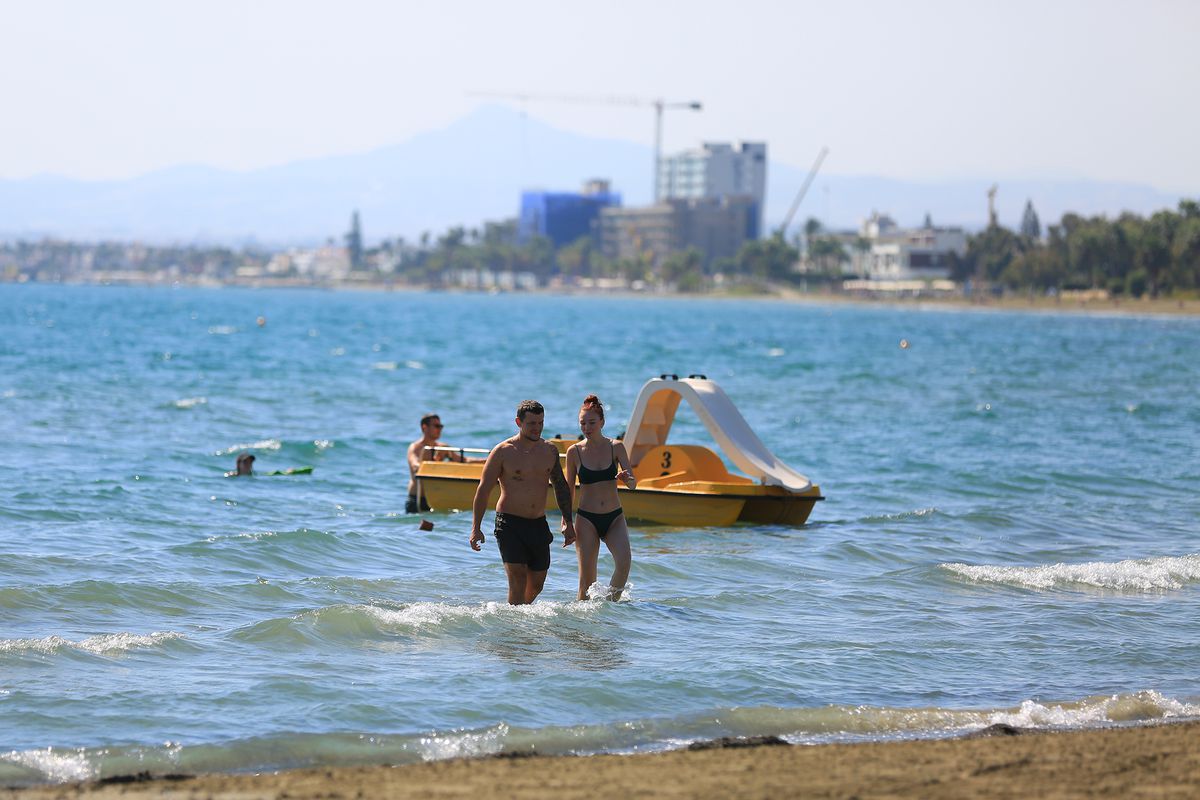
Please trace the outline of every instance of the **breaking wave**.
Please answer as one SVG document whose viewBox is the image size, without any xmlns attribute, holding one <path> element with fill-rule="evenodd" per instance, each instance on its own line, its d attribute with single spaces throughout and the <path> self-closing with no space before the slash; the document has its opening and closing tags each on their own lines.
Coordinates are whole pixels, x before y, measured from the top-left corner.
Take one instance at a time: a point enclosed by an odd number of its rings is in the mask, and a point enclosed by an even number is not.
<svg viewBox="0 0 1200 800">
<path fill-rule="evenodd" d="M 1200 553 L 1185 556 L 1148 558 L 1115 562 L 1094 562 L 1020 567 L 953 563 L 938 565 L 943 569 L 955 575 L 977 583 L 988 583 L 1043 590 L 1087 587 L 1122 592 L 1142 592 L 1176 590 L 1200 581 Z"/>
<path fill-rule="evenodd" d="M 238 444 L 215 451 L 214 455 L 219 456 L 229 455 L 243 451 L 256 450 L 278 450 L 282 447 L 282 443 L 278 440 L 274 439 L 267 439 L 250 443 Z"/>
<path fill-rule="evenodd" d="M 839 705 L 814 708 L 755 707 L 716 709 L 706 714 L 636 719 L 606 723 L 527 728 L 501 723 L 478 728 L 391 734 L 365 733 L 285 734 L 214 743 L 111 746 L 96 748 L 46 748 L 0 753 L 0 784 L 9 786 L 99 779 L 148 771 L 156 774 L 277 770 L 313 766 L 391 765 L 506 754 L 580 755 L 664 751 L 719 737 L 778 736 L 793 744 L 946 737 L 961 735 L 996 724 L 1043 730 L 1077 729 L 1200 718 L 1200 705 L 1147 690 L 1060 703 L 1028 700 L 1013 708 L 992 709 L 908 708 Z"/>
<path fill-rule="evenodd" d="M 182 634 L 168 631 L 147 634 L 119 633 L 99 635 L 76 641 L 57 636 L 39 638 L 11 639 L 0 640 L 0 653 L 24 653 L 53 654 L 72 651 L 103 655 L 114 655 L 141 648 L 153 647 L 168 641 L 187 638 Z"/>
</svg>

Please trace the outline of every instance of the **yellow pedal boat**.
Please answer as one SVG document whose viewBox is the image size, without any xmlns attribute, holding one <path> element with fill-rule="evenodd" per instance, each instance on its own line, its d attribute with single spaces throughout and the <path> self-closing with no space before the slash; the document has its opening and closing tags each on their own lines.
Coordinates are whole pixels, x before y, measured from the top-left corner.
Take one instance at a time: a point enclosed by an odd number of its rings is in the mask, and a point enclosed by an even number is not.
<svg viewBox="0 0 1200 800">
<path fill-rule="evenodd" d="M 670 374 L 649 380 L 640 391 L 624 435 L 637 485 L 632 491 L 619 484 L 619 497 L 627 519 L 683 527 L 726 526 L 739 522 L 803 526 L 817 501 L 823 500 L 819 487 L 775 457 L 761 442 L 720 386 L 700 374 L 681 379 Z M 470 510 L 483 467 L 480 462 L 425 461 L 417 473 L 417 484 L 434 511 Z M 686 400 L 727 458 L 746 475 L 730 472 L 720 457 L 708 447 L 692 444 L 669 444 L 667 439 L 681 401 Z M 563 459 L 573 440 L 556 438 L 546 440 L 557 446 Z M 551 489 L 547 489 L 547 511 L 558 509 Z M 488 503 L 493 509 L 500 491 L 496 487 Z M 454 452 L 486 452 L 452 448 Z"/>
</svg>

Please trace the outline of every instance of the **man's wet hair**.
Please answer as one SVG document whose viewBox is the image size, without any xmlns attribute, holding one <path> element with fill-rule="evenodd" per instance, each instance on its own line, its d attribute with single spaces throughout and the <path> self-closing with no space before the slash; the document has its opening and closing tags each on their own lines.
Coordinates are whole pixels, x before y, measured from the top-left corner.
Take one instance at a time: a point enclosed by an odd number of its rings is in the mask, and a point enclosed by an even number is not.
<svg viewBox="0 0 1200 800">
<path fill-rule="evenodd" d="M 430 413 L 423 416 L 420 420 L 420 424 L 423 428 L 423 426 L 436 420 L 440 422 L 440 418 L 439 414 L 434 413 Z"/>
<path fill-rule="evenodd" d="M 524 417 L 527 413 L 540 414 L 544 415 L 544 409 L 541 403 L 534 400 L 524 400 L 518 406 L 516 412 L 517 419 L 523 421 Z"/>
</svg>

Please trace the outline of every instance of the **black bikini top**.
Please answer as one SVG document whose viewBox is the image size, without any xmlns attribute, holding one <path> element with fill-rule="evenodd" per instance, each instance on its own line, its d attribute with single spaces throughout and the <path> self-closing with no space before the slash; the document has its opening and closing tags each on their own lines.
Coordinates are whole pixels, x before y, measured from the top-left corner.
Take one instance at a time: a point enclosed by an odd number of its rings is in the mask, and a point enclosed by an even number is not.
<svg viewBox="0 0 1200 800">
<path fill-rule="evenodd" d="M 615 480 L 618 473 L 618 467 L 615 458 L 615 448 L 610 441 L 610 446 L 614 447 L 612 460 L 609 466 L 605 468 L 597 470 L 589 469 L 583 464 L 582 457 L 582 452 L 577 449 L 579 460 L 578 478 L 580 484 L 590 484 L 607 481 Z"/>
</svg>

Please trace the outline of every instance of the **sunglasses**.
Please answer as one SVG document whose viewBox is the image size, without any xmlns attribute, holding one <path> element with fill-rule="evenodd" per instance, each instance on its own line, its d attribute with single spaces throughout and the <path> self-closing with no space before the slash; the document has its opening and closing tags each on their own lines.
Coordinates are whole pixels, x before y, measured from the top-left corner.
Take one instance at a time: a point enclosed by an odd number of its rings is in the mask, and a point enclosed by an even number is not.
<svg viewBox="0 0 1200 800">
<path fill-rule="evenodd" d="M 430 427 L 434 428 L 439 429 L 439 430 L 444 428 L 444 425 L 440 423 L 430 423 Z"/>
</svg>

